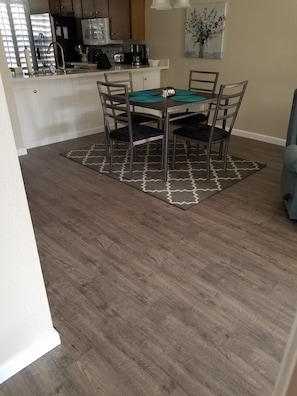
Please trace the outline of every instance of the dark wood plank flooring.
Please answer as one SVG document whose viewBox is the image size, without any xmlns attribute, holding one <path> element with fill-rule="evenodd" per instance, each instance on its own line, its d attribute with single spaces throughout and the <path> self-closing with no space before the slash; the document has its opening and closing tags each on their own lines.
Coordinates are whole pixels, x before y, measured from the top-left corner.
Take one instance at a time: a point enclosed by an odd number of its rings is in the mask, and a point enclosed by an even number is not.
<svg viewBox="0 0 297 396">
<path fill-rule="evenodd" d="M 0 388 L 0 396 L 70 395 L 77 396 L 156 396 L 161 395 L 184 396 L 269 396 L 272 392 L 296 309 L 297 291 L 297 264 L 296 223 L 288 219 L 280 194 L 281 155 L 284 148 L 233 136 L 229 153 L 267 163 L 266 168 L 187 211 L 179 209 L 64 158 L 58 154 L 70 148 L 79 148 L 91 142 L 98 142 L 101 137 L 96 135 L 29 150 L 28 155 L 20 159 L 54 324 L 61 337 L 61 345 L 4 383 Z"/>
</svg>

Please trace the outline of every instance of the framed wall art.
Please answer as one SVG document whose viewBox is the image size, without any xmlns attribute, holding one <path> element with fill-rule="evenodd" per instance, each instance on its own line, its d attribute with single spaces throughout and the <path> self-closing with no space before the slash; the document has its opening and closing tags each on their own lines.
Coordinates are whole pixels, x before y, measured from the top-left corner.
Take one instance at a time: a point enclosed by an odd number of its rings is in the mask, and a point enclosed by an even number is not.
<svg viewBox="0 0 297 396">
<path fill-rule="evenodd" d="M 185 32 L 185 57 L 205 58 L 212 59 L 218 59 L 222 58 L 223 46 L 223 38 L 226 20 L 227 2 L 221 2 L 217 3 L 213 3 L 197 5 L 187 8 Z"/>
</svg>

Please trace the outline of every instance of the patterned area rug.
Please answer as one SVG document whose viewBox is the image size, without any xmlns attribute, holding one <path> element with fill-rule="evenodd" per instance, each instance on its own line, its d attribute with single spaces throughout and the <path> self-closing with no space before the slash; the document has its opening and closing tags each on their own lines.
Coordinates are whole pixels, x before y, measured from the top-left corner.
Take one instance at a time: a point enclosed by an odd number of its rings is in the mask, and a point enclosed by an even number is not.
<svg viewBox="0 0 297 396">
<path fill-rule="evenodd" d="M 163 176 L 164 172 L 160 168 L 161 148 L 158 147 L 156 143 L 148 143 L 137 148 L 137 157 L 134 163 L 133 170 L 133 175 L 130 181 L 128 178 L 129 160 L 129 150 L 126 145 L 119 145 L 114 150 L 114 158 L 113 173 L 109 174 L 109 163 L 105 155 L 105 147 L 103 143 L 101 144 L 94 144 L 88 147 L 72 150 L 61 155 L 91 169 L 104 174 L 154 196 L 160 199 L 185 210 L 190 208 L 206 199 L 265 167 L 265 165 L 256 162 L 243 159 L 228 155 L 227 171 L 225 172 L 223 168 L 223 161 L 219 159 L 216 153 L 212 153 L 211 170 L 211 176 L 208 182 L 206 175 L 206 156 L 204 150 L 200 151 L 198 161 L 196 154 L 196 148 L 192 146 L 189 158 L 187 158 L 185 144 L 181 143 L 177 145 L 175 170 L 168 170 L 168 180 L 164 183 Z"/>
</svg>

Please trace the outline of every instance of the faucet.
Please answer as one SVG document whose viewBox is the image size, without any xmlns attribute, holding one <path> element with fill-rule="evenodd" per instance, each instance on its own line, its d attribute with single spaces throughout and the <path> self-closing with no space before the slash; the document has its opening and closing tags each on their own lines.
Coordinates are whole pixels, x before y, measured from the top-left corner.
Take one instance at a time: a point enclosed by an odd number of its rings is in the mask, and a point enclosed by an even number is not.
<svg viewBox="0 0 297 396">
<path fill-rule="evenodd" d="M 63 64 L 59 65 L 57 63 L 57 68 L 62 70 L 65 74 L 66 72 L 65 65 L 65 61 L 64 52 L 63 48 L 61 44 L 55 41 L 53 41 L 49 44 L 48 49 L 48 55 L 50 52 L 50 47 L 55 45 L 60 48 L 61 56 L 61 63 Z"/>
</svg>

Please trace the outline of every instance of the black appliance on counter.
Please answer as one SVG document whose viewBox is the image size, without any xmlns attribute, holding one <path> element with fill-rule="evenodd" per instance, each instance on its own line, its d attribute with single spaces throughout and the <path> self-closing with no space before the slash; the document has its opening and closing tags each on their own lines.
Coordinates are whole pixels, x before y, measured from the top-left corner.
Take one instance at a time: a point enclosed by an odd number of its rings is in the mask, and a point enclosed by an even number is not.
<svg viewBox="0 0 297 396">
<path fill-rule="evenodd" d="M 135 66 L 147 65 L 148 63 L 146 49 L 146 45 L 144 44 L 131 44 L 130 49 L 130 53 L 125 53 L 125 63 L 134 65 Z"/>
</svg>

